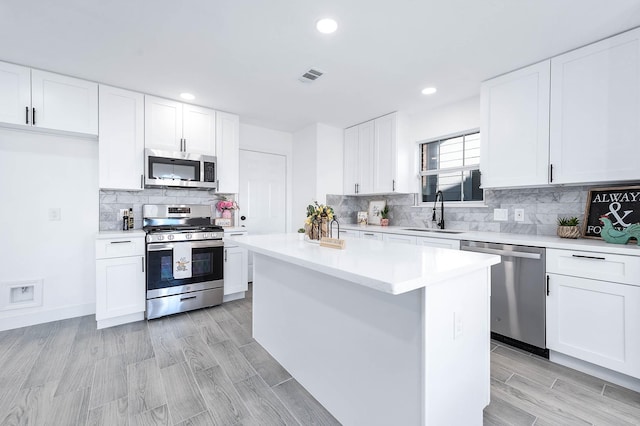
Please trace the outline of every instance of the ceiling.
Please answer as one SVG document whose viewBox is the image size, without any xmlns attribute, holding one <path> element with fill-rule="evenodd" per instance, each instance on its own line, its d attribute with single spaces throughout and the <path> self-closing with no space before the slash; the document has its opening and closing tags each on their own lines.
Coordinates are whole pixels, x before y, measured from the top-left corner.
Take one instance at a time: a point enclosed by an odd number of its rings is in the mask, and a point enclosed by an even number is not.
<svg viewBox="0 0 640 426">
<path fill-rule="evenodd" d="M 317 122 L 344 128 L 395 110 L 417 113 L 478 95 L 480 81 L 640 25 L 640 2 L 636 0 L 407 0 L 388 1 L 374 0 L 268 0 L 1 0 L 0 11 L 0 59 L 170 98 L 186 91 L 197 95 L 193 103 L 239 114 L 243 122 L 291 132 Z M 339 30 L 331 36 L 318 33 L 314 25 L 319 18 L 331 16 L 338 20 Z M 327 73 L 313 84 L 299 83 L 298 77 L 311 66 Z M 430 97 L 420 94 L 421 88 L 435 85 L 439 91 Z"/>
</svg>

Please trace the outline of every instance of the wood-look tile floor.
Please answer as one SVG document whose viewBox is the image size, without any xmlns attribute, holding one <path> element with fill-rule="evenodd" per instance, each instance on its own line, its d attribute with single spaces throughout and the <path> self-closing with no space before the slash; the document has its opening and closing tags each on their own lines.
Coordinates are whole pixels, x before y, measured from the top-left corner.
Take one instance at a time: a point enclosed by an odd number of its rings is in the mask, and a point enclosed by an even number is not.
<svg viewBox="0 0 640 426">
<path fill-rule="evenodd" d="M 0 332 L 0 425 L 281 425 L 333 425 L 340 424 L 251 337 L 251 296 L 219 306 L 147 322 L 143 321 L 97 331 L 94 317 L 90 316 Z M 640 394 L 499 344 L 493 343 L 491 357 L 491 403 L 484 413 L 484 425 L 613 425 L 640 424 Z"/>
</svg>

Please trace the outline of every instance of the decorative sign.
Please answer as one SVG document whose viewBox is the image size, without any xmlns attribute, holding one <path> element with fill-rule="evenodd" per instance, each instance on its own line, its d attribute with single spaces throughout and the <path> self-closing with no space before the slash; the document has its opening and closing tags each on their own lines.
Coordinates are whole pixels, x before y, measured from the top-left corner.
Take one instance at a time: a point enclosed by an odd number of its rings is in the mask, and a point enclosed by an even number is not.
<svg viewBox="0 0 640 426">
<path fill-rule="evenodd" d="M 602 215 L 608 217 L 611 221 L 614 228 L 621 230 L 627 228 L 630 224 L 640 223 L 640 186 L 631 186 L 627 187 L 601 188 L 594 188 L 589 191 L 582 233 L 584 238 L 601 238 L 602 224 L 599 219 Z"/>
<path fill-rule="evenodd" d="M 369 202 L 368 217 L 368 224 L 376 225 L 380 225 L 380 221 L 381 217 L 380 213 L 384 208 L 386 204 L 386 200 L 374 200 Z"/>
<path fill-rule="evenodd" d="M 215 226 L 230 227 L 231 225 L 232 219 L 228 218 L 215 218 L 214 221 Z"/>
<path fill-rule="evenodd" d="M 366 226 L 368 223 L 368 212 L 364 211 L 360 211 L 358 212 L 357 213 L 357 221 L 358 225 L 362 226 Z"/>
</svg>

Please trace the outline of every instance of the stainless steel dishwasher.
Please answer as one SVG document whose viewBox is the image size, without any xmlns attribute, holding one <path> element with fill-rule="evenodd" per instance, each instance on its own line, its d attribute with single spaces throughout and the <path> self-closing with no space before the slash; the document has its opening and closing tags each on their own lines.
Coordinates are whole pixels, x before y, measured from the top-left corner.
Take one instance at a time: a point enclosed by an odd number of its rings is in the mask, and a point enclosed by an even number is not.
<svg viewBox="0 0 640 426">
<path fill-rule="evenodd" d="M 548 351 L 546 347 L 546 326 L 545 322 L 546 302 L 545 248 L 470 241 L 461 241 L 461 250 L 500 255 L 502 260 L 500 264 L 492 266 L 491 273 L 491 330 L 493 338 L 548 358 Z"/>
</svg>

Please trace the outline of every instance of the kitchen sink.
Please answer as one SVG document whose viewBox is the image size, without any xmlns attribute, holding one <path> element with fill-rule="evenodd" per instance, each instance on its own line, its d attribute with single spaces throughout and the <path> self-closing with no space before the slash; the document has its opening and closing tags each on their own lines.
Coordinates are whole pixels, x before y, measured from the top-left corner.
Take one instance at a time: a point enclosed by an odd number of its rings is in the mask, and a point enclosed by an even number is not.
<svg viewBox="0 0 640 426">
<path fill-rule="evenodd" d="M 461 231 L 437 229 L 419 228 L 406 228 L 403 230 L 412 231 L 424 232 L 433 233 L 440 233 L 459 234 L 463 233 L 466 231 Z"/>
</svg>

